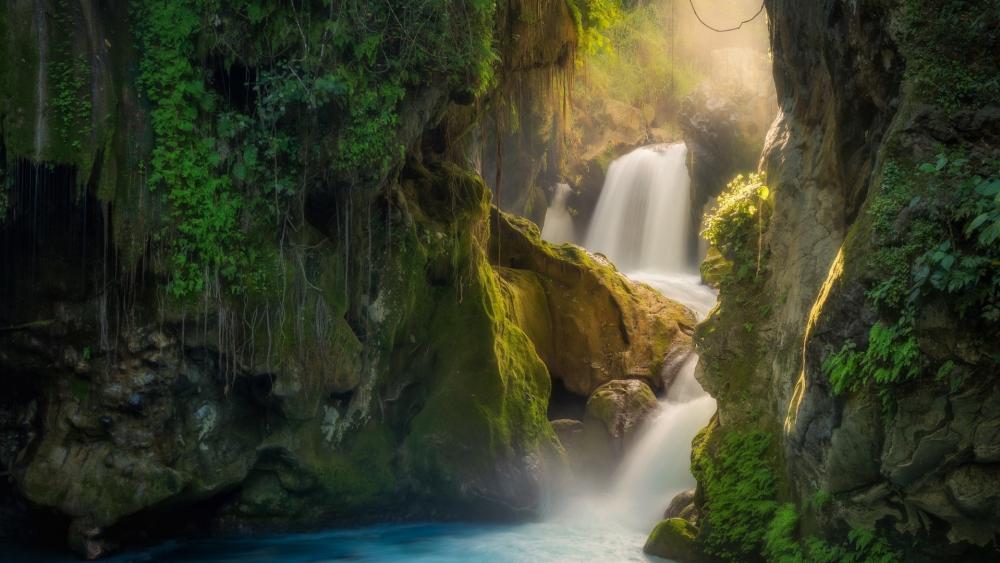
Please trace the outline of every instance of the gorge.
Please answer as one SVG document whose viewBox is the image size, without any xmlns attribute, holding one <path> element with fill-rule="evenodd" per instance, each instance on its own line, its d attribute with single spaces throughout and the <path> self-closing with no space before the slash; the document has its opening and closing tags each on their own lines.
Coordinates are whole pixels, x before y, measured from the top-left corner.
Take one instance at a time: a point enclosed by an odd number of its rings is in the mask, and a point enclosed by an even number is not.
<svg viewBox="0 0 1000 563">
<path fill-rule="evenodd" d="M 406 0 L 9 0 L 0 14 L 0 560 L 317 561 L 991 561 L 1000 557 L 1000 61 L 1000 0 L 937 0 Z"/>
</svg>

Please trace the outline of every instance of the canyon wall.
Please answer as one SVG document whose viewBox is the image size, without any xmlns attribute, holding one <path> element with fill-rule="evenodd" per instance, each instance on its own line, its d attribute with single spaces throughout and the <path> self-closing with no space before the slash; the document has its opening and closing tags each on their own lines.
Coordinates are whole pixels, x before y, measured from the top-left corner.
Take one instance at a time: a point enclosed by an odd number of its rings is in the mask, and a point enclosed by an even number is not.
<svg viewBox="0 0 1000 563">
<path fill-rule="evenodd" d="M 718 213 L 713 236 L 726 264 L 718 309 L 697 331 L 702 385 L 720 402 L 717 418 L 696 440 L 692 466 L 699 480 L 697 529 L 661 527 L 656 536 L 693 540 L 705 554 L 726 559 L 883 560 L 989 559 L 996 556 L 995 539 L 1000 527 L 997 481 L 998 409 L 998 287 L 997 194 L 1000 190 L 1000 85 L 997 81 L 1000 8 L 998 2 L 864 1 L 802 2 L 767 0 L 779 116 L 769 134 L 760 166 L 767 179 L 742 180 Z"/>
</svg>

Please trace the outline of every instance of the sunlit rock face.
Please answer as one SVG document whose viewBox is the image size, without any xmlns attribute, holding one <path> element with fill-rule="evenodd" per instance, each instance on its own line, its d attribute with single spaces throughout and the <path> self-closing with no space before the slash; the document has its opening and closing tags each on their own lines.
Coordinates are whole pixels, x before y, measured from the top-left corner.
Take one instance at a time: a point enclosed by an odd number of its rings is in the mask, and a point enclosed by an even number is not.
<svg viewBox="0 0 1000 563">
<path fill-rule="evenodd" d="M 765 3 L 771 23 L 774 72 L 780 108 L 761 161 L 774 196 L 773 211 L 764 239 L 767 266 L 756 303 L 739 302 L 739 291 L 722 289 L 720 310 L 699 330 L 705 387 L 719 400 L 719 425 L 708 444 L 752 421 L 747 412 L 765 413 L 761 420 L 781 447 L 774 470 L 790 484 L 778 500 L 795 502 L 805 524 L 799 533 L 844 543 L 846 529 L 872 529 L 908 558 L 984 557 L 1000 528 L 1000 507 L 986 491 L 996 479 L 994 448 L 997 425 L 997 323 L 972 312 L 960 315 L 947 293 L 922 292 L 915 297 L 914 345 L 922 367 L 894 385 L 865 385 L 835 393 L 826 362 L 851 341 L 862 350 L 869 345 L 872 325 L 895 326 L 902 310 L 873 300 L 872 289 L 889 277 L 883 256 L 894 243 L 877 224 L 900 181 L 893 174 L 902 169 L 904 185 L 921 185 L 920 163 L 935 162 L 937 153 L 962 154 L 976 167 L 997 156 L 1000 122 L 996 89 L 986 81 L 956 96 L 950 72 L 973 76 L 997 72 L 996 57 L 981 65 L 972 53 L 981 48 L 998 48 L 998 37 L 981 26 L 996 21 L 996 11 L 986 16 L 975 2 L 957 2 L 953 20 L 926 2 L 802 2 L 770 0 Z M 899 236 L 917 240 L 911 225 L 930 218 L 945 196 L 938 193 L 918 202 L 909 197 L 885 219 Z M 967 377 L 949 380 L 938 367 L 958 366 Z M 933 58 L 943 48 L 954 49 L 950 63 Z M 912 265 L 925 249 L 897 256 Z M 905 342 L 893 342 L 890 354 L 900 354 Z M 969 292 L 984 291 L 985 278 Z M 957 180 L 947 191 L 962 190 Z"/>
</svg>

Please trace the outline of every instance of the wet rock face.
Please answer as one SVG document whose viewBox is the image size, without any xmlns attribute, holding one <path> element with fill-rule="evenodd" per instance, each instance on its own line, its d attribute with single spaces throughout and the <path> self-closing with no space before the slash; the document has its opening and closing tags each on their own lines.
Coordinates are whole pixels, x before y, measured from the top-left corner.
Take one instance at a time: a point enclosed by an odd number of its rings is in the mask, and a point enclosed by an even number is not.
<svg viewBox="0 0 1000 563">
<path fill-rule="evenodd" d="M 104 554 L 109 544 L 104 532 L 124 517 L 167 501 L 182 502 L 207 498 L 240 482 L 249 472 L 254 460 L 254 450 L 263 433 L 264 422 L 246 386 L 226 379 L 217 353 L 201 348 L 187 349 L 158 329 L 149 328 L 133 333 L 128 348 L 115 357 L 69 346 L 57 335 L 34 333 L 30 339 L 42 345 L 16 359 L 6 355 L 1 363 L 5 372 L 16 378 L 38 378 L 36 393 L 28 403 L 3 408 L 5 416 L 20 416 L 19 424 L 31 427 L 18 452 L 13 474 L 19 494 L 34 505 L 55 509 L 71 518 L 69 541 L 73 549 L 92 558 Z M 63 349 L 55 362 L 36 372 L 36 365 L 51 357 L 52 349 Z"/>
<path fill-rule="evenodd" d="M 873 271 L 872 209 L 886 189 L 883 179 L 888 161 L 904 162 L 908 168 L 932 160 L 943 144 L 968 150 L 974 157 L 995 158 L 998 120 L 983 117 L 996 113 L 996 101 L 975 108 L 947 107 L 914 82 L 921 52 L 905 51 L 901 12 L 924 2 L 804 2 L 769 0 L 766 4 L 771 22 L 775 80 L 781 108 L 761 160 L 774 196 L 774 211 L 765 238 L 769 264 L 763 287 L 764 302 L 746 306 L 721 296 L 721 309 L 736 308 L 748 315 L 758 355 L 711 362 L 701 375 L 709 389 L 725 389 L 727 374 L 739 367 L 757 391 L 746 401 L 721 396 L 719 404 L 723 432 L 755 421 L 746 412 L 766 412 L 759 421 L 781 439 L 785 464 L 779 468 L 793 488 L 789 497 L 814 521 L 812 532 L 842 543 L 845 529 L 876 529 L 910 556 L 936 558 L 987 553 L 1000 528 L 1000 509 L 989 489 L 994 481 L 997 384 L 991 344 L 978 343 L 967 319 L 936 311 L 940 304 L 930 303 L 919 311 L 918 332 L 932 326 L 918 339 L 921 355 L 932 365 L 949 360 L 967 364 L 980 375 L 953 387 L 935 379 L 933 371 L 889 388 L 886 402 L 874 385 L 835 394 L 822 363 L 849 340 L 867 346 L 870 327 L 885 316 L 866 294 L 882 272 Z M 705 332 L 703 358 L 720 359 L 738 338 L 716 319 Z M 824 509 L 810 508 L 808 501 L 820 492 L 833 496 Z M 980 6 L 958 3 L 966 15 L 982 13 Z M 904 227 L 908 219 L 901 214 L 894 225 Z M 933 8 L 928 18 L 944 17 Z"/>
</svg>

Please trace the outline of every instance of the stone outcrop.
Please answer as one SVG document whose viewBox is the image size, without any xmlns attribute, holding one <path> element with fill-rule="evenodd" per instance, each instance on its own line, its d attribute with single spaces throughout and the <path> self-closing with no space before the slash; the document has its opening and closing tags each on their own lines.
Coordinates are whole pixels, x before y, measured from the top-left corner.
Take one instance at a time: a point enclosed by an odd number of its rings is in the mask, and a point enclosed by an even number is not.
<svg viewBox="0 0 1000 563">
<path fill-rule="evenodd" d="M 689 522 L 682 518 L 669 518 L 660 522 L 651 533 L 643 547 L 643 553 L 671 560 L 695 563 L 711 562 L 716 560 L 703 554 L 697 543 L 697 529 Z"/>
<path fill-rule="evenodd" d="M 658 404 L 655 396 L 647 384 L 638 380 L 618 380 L 606 383 L 593 392 L 587 401 L 586 416 L 599 421 L 611 438 L 613 446 L 620 451 L 633 441 L 651 415 L 656 412 Z"/>
<path fill-rule="evenodd" d="M 528 221 L 505 214 L 494 213 L 489 251 L 494 256 L 498 253 L 502 276 L 516 291 L 513 300 L 520 325 L 531 338 L 553 377 L 560 379 L 570 392 L 586 397 L 609 381 L 621 379 L 640 379 L 655 390 L 663 389 L 664 383 L 661 371 L 668 353 L 690 347 L 690 334 L 696 322 L 692 312 L 647 286 L 630 281 L 603 258 L 574 245 L 552 245 L 541 241 L 538 228 Z"/>
<path fill-rule="evenodd" d="M 996 5 L 957 2 L 944 12 L 933 1 L 800 3 L 768 0 L 779 111 L 761 160 L 773 198 L 773 210 L 763 241 L 764 271 L 754 283 L 730 283 L 723 281 L 719 308 L 697 333 L 702 360 L 698 378 L 719 403 L 718 426 L 707 435 L 708 448 L 695 452 L 696 461 L 719 455 L 712 450 L 725 435 L 761 427 L 772 435 L 777 453 L 771 461 L 779 486 L 778 502 L 794 502 L 800 518 L 789 527 L 796 541 L 819 537 L 846 550 L 861 549 L 846 537 L 846 530 L 867 530 L 905 560 L 945 560 L 997 556 L 993 545 L 1000 530 L 1000 509 L 989 490 L 995 481 L 997 322 L 962 313 L 955 306 L 956 297 L 915 285 L 917 259 L 940 241 L 929 243 L 915 233 L 913 224 L 925 229 L 955 230 L 954 244 L 970 254 L 991 252 L 962 237 L 963 220 L 939 227 L 934 212 L 926 210 L 961 205 L 925 188 L 936 163 L 963 157 L 979 174 L 997 174 L 990 166 L 1000 147 L 996 58 L 976 55 L 998 48 Z M 890 369 L 905 365 L 907 352 L 919 357 L 910 375 L 836 388 L 830 373 L 851 350 L 865 350 L 880 334 L 873 327 L 909 326 L 913 341 L 891 340 L 884 358 L 864 360 Z M 904 270 L 904 305 L 888 305 L 875 289 L 892 277 L 891 263 Z M 946 164 L 936 164 L 946 194 L 968 194 Z M 990 274 L 968 287 L 966 296 L 989 295 Z M 847 377 L 861 377 L 867 368 L 860 362 L 847 370 Z M 900 324 L 901 311 L 916 311 L 913 325 Z M 894 247 L 893 235 L 918 247 Z M 697 500 L 702 508 L 713 506 L 711 498 Z"/>
</svg>

